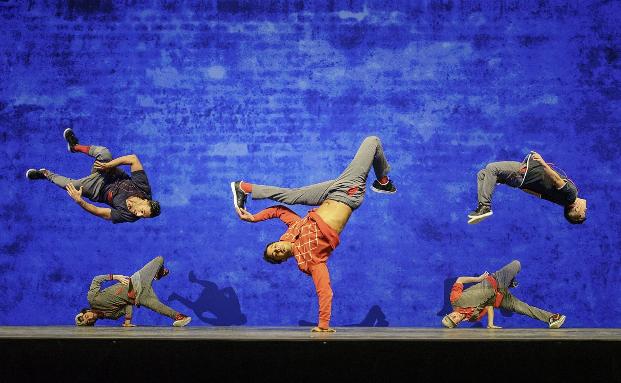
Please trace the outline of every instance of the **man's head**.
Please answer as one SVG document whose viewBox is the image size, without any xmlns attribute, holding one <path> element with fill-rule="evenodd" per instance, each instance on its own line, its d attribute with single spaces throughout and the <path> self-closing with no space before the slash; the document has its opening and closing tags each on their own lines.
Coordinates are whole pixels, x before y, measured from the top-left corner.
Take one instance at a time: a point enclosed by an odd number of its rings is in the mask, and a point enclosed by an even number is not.
<svg viewBox="0 0 621 383">
<path fill-rule="evenodd" d="M 585 199 L 578 198 L 571 204 L 565 207 L 564 211 L 564 215 L 567 221 L 572 224 L 582 224 L 586 219 L 586 214 L 587 208 Z"/>
<path fill-rule="evenodd" d="M 75 324 L 78 326 L 94 326 L 94 325 L 98 318 L 96 313 L 92 311 L 89 309 L 84 308 L 76 315 L 75 320 Z"/>
<path fill-rule="evenodd" d="M 293 252 L 292 243 L 285 241 L 277 241 L 271 243 L 267 245 L 264 251 L 263 258 L 268 262 L 274 264 L 279 264 L 293 256 Z"/>
<path fill-rule="evenodd" d="M 447 328 L 453 328 L 457 326 L 465 317 L 465 315 L 460 313 L 456 311 L 454 311 L 449 314 L 443 317 L 442 322 L 443 326 Z"/>
<path fill-rule="evenodd" d="M 141 198 L 136 196 L 132 196 L 126 200 L 126 204 L 129 211 L 133 214 L 138 217 L 149 218 L 157 217 L 160 213 L 160 205 L 158 201 Z"/>
</svg>

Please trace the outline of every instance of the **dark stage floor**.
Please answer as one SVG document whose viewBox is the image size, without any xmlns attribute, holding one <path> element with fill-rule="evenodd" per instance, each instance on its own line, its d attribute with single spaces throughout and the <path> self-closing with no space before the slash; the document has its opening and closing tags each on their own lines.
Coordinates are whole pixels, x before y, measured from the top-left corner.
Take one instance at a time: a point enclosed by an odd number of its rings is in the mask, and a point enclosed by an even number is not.
<svg viewBox="0 0 621 383">
<path fill-rule="evenodd" d="M 416 378 L 448 380 L 459 376 L 458 380 L 477 381 L 486 375 L 504 380 L 530 380 L 539 381 L 548 376 L 558 379 L 585 379 L 589 381 L 621 381 L 621 329 L 497 329 L 366 328 L 337 328 L 337 334 L 310 333 L 309 328 L 299 327 L 191 327 L 183 328 L 161 327 L 102 327 L 86 328 L 49 326 L 45 327 L 0 327 L 0 358 L 4 375 L 46 380 L 52 377 L 109 379 L 133 377 L 167 380 L 189 377 L 202 380 L 235 381 L 247 380 L 310 381 L 347 377 L 364 381 L 409 380 Z"/>
</svg>

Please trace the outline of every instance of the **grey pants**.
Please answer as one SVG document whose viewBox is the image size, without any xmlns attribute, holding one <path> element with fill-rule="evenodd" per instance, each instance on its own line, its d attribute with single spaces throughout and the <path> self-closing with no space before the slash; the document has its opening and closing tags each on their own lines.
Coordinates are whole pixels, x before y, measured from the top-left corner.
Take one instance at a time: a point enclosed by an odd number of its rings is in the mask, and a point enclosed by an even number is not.
<svg viewBox="0 0 621 383">
<path fill-rule="evenodd" d="M 517 187 L 521 186 L 523 179 L 523 175 L 519 172 L 523 164 L 515 161 L 503 161 L 501 162 L 494 162 L 489 164 L 483 169 L 478 172 L 477 177 L 477 184 L 478 202 L 486 206 L 491 206 L 492 195 L 497 183 L 502 183 L 512 187 Z"/>
<path fill-rule="evenodd" d="M 47 179 L 64 190 L 68 184 L 72 183 L 75 188 L 78 189 L 82 187 L 84 196 L 89 199 L 95 201 L 103 188 L 106 174 L 98 172 L 92 166 L 90 175 L 86 177 L 76 180 L 72 179 L 50 172 Z M 105 162 L 112 160 L 112 156 L 109 150 L 105 147 L 91 145 L 88 154 L 96 160 L 96 161 Z M 119 171 L 116 168 L 109 171 Z"/>
<path fill-rule="evenodd" d="M 515 260 L 510 263 L 499 270 L 492 274 L 496 279 L 498 283 L 498 287 L 500 291 L 504 296 L 501 304 L 501 308 L 542 321 L 548 323 L 549 319 L 553 314 L 547 311 L 531 306 L 515 297 L 509 292 L 508 287 L 513 279 L 514 279 L 521 269 L 521 265 L 519 261 Z M 489 285 L 489 282 L 484 281 L 483 284 Z"/>
<path fill-rule="evenodd" d="M 137 294 L 135 302 L 137 306 L 144 306 L 158 313 L 171 318 L 174 319 L 178 312 L 160 302 L 152 287 L 152 283 L 157 272 L 163 265 L 164 260 L 162 256 L 158 256 L 145 265 L 145 266 L 131 276 L 132 285 Z"/>
<path fill-rule="evenodd" d="M 352 161 L 337 179 L 299 188 L 286 188 L 253 184 L 252 198 L 256 200 L 261 199 L 269 199 L 291 205 L 298 204 L 317 206 L 327 199 L 338 201 L 346 204 L 354 210 L 362 204 L 366 188 L 367 177 L 371 167 L 373 167 L 377 180 L 388 174 L 390 167 L 385 157 L 380 138 L 371 135 L 363 141 Z"/>
</svg>

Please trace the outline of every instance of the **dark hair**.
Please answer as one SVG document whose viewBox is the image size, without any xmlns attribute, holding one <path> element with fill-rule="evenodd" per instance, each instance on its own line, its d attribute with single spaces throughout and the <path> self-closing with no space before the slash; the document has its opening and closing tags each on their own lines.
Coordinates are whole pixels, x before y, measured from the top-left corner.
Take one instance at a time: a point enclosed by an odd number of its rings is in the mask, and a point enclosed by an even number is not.
<svg viewBox="0 0 621 383">
<path fill-rule="evenodd" d="M 149 217 L 151 218 L 156 217 L 161 214 L 161 210 L 159 202 L 155 200 L 149 200 L 149 204 L 151 209 L 151 213 Z"/>
<path fill-rule="evenodd" d="M 277 241 L 275 241 L 270 243 L 265 247 L 265 249 L 263 255 L 263 259 L 269 263 L 274 264 L 279 264 L 283 262 L 283 260 L 278 260 L 271 258 L 273 257 L 268 256 L 267 251 L 270 245 L 271 245 Z"/>
<path fill-rule="evenodd" d="M 81 323 L 83 323 L 85 324 L 80 324 L 83 326 L 94 326 L 94 325 L 97 320 L 97 318 L 93 321 L 90 323 L 85 323 L 86 322 L 83 317 L 80 317 L 78 321 Z M 83 308 L 80 312 L 79 314 L 83 314 L 82 315 L 88 312 L 93 311 L 89 308 Z"/>
<path fill-rule="evenodd" d="M 575 218 L 570 216 L 570 212 L 572 211 L 572 205 L 569 205 L 564 207 L 564 216 L 567 221 L 572 224 L 581 224 L 585 222 L 586 221 L 586 217 L 582 218 Z"/>
</svg>

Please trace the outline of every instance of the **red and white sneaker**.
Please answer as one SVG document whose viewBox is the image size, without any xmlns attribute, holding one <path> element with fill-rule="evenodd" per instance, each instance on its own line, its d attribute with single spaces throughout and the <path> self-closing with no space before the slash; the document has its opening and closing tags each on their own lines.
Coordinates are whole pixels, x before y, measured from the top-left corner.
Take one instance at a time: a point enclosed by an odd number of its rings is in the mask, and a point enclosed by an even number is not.
<svg viewBox="0 0 621 383">
<path fill-rule="evenodd" d="M 176 327 L 183 327 L 190 323 L 190 322 L 192 318 L 190 317 L 179 313 L 179 314 L 176 315 L 175 320 L 173 323 L 173 326 Z"/>
</svg>

